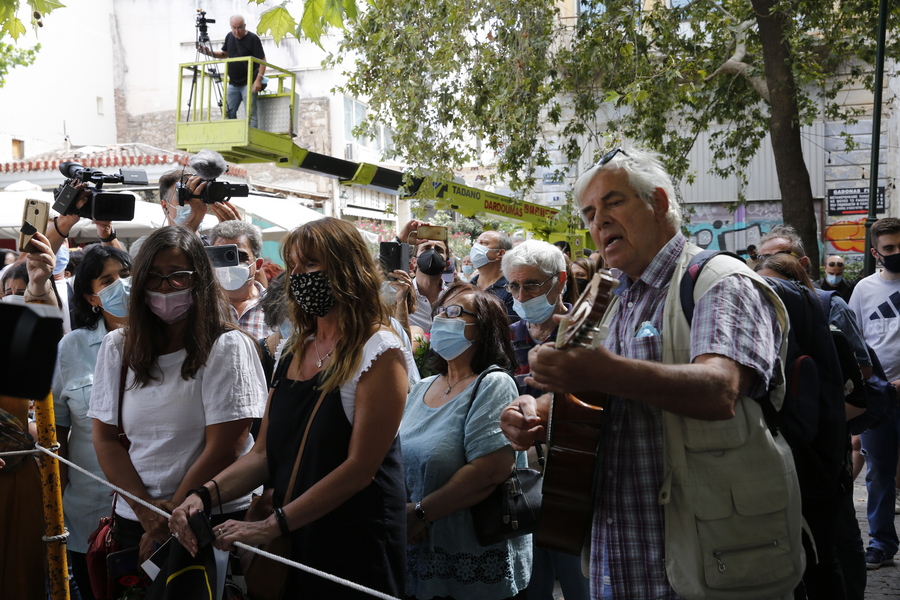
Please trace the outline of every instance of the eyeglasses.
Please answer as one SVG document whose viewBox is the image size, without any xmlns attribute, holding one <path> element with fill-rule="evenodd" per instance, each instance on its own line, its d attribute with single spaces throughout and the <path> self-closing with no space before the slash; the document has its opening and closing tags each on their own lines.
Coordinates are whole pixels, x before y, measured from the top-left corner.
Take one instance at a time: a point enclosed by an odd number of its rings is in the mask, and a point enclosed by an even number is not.
<svg viewBox="0 0 900 600">
<path fill-rule="evenodd" d="M 461 314 L 467 314 L 477 318 L 476 314 L 465 309 L 462 306 L 454 304 L 455 305 L 448 305 L 439 307 L 436 312 L 437 315 L 445 314 L 448 318 L 455 318 L 460 317 Z"/>
<path fill-rule="evenodd" d="M 843 267 L 845 263 L 841 262 L 830 262 L 826 264 L 829 267 L 839 267 L 837 266 Z"/>
<path fill-rule="evenodd" d="M 618 153 L 622 153 L 624 156 L 628 157 L 629 156 L 620 146 L 601 157 L 594 165 L 595 168 L 600 168 L 611 161 Z"/>
<path fill-rule="evenodd" d="M 788 250 L 782 250 L 784 251 L 779 251 L 772 254 L 759 254 L 758 257 L 761 260 L 769 258 L 773 256 L 784 254 L 788 254 L 793 256 L 798 259 L 802 258 L 792 251 Z"/>
<path fill-rule="evenodd" d="M 530 295 L 538 295 L 545 284 L 557 275 L 552 275 L 540 283 L 527 283 L 520 286 L 518 283 L 510 283 L 503 287 L 512 295 L 517 295 L 523 288 L 525 292 Z"/>
<path fill-rule="evenodd" d="M 170 287 L 177 289 L 184 289 L 190 286 L 195 271 L 177 271 L 165 276 L 152 272 L 149 273 L 146 281 L 146 289 L 153 290 L 157 290 L 162 285 L 163 281 L 167 281 Z"/>
</svg>

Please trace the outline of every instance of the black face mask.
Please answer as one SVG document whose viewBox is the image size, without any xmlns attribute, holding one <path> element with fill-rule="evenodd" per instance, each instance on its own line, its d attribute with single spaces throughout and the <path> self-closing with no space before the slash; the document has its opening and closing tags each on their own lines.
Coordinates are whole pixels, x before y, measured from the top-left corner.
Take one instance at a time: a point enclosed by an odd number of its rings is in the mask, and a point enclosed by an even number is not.
<svg viewBox="0 0 900 600">
<path fill-rule="evenodd" d="M 577 292 L 579 296 L 583 294 L 589 282 L 589 279 L 574 278 L 576 283 L 577 288 Z"/>
<path fill-rule="evenodd" d="M 302 309 L 314 317 L 324 317 L 334 305 L 335 299 L 326 274 L 324 271 L 291 274 L 289 278 L 290 289 L 293 296 Z"/>
<path fill-rule="evenodd" d="M 885 269 L 892 273 L 900 273 L 900 253 L 885 256 L 876 250 L 876 251 L 880 257 L 880 260 Z"/>
<path fill-rule="evenodd" d="M 432 276 L 440 275 L 444 270 L 447 264 L 445 259 L 438 253 L 434 249 L 430 249 L 420 255 L 417 259 L 417 268 L 427 275 Z"/>
</svg>

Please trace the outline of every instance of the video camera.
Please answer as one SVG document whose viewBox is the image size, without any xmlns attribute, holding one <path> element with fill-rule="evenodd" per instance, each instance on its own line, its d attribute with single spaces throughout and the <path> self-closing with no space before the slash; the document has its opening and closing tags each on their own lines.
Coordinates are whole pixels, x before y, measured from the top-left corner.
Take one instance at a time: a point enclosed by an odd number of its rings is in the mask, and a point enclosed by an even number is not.
<svg viewBox="0 0 900 600">
<path fill-rule="evenodd" d="M 54 191 L 55 201 L 52 208 L 61 214 L 72 214 L 99 221 L 129 221 L 134 218 L 135 202 L 135 194 L 103 191 L 102 187 L 104 183 L 138 185 L 148 185 L 146 171 L 135 169 L 120 169 L 119 175 L 109 175 L 83 166 L 74 162 L 64 162 L 59 166 L 60 171 L 68 180 Z M 85 189 L 90 195 L 87 201 L 80 209 L 76 207 L 76 201 L 80 194 L 80 190 L 71 184 L 76 181 L 91 183 L 94 187 Z"/>
<path fill-rule="evenodd" d="M 206 182 L 206 186 L 199 195 L 193 194 L 181 181 L 176 184 L 179 205 L 183 206 L 193 197 L 200 197 L 204 203 L 209 204 L 228 201 L 233 197 L 249 197 L 249 186 L 245 184 L 233 184 L 225 182 L 216 181 L 217 178 L 227 172 L 228 167 L 223 157 L 219 153 L 205 149 L 197 153 L 190 161 L 190 166 L 198 176 Z"/>
<path fill-rule="evenodd" d="M 206 12 L 198 9 L 197 12 L 199 13 L 196 18 L 196 27 L 199 31 L 202 36 L 208 36 L 208 23 L 216 23 L 216 19 L 211 19 L 206 17 Z"/>
</svg>

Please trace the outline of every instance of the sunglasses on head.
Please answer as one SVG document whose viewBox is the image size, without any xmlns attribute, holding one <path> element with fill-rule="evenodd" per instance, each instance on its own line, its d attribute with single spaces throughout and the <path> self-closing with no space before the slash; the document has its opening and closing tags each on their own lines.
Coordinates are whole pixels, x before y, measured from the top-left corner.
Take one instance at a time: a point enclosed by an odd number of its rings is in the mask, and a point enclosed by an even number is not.
<svg viewBox="0 0 900 600">
<path fill-rule="evenodd" d="M 619 153 L 627 157 L 629 156 L 620 146 L 601 157 L 594 165 L 594 167 L 599 168 L 603 167 L 604 165 L 608 163 Z"/>
</svg>

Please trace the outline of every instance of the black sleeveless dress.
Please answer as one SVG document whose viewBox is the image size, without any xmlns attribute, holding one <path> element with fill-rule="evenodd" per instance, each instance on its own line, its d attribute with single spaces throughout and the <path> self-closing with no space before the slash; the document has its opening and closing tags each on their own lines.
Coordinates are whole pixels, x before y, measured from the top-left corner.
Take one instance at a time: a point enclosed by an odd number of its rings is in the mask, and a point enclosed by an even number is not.
<svg viewBox="0 0 900 600">
<path fill-rule="evenodd" d="M 370 485 L 323 517 L 292 532 L 292 560 L 397 597 L 403 596 L 406 573 L 406 496 L 398 435 Z M 289 380 L 285 375 L 293 355 L 283 356 L 276 373 L 269 415 L 266 447 L 268 458 L 270 481 L 273 488 L 276 507 L 285 496 L 301 440 L 313 408 L 321 393 L 318 389 L 319 374 L 309 381 Z M 299 469 L 292 499 L 297 498 L 346 460 L 352 429 L 342 406 L 339 389 L 326 395 L 314 419 Z M 371 596 L 292 567 L 285 598 L 371 598 Z"/>
</svg>

